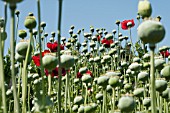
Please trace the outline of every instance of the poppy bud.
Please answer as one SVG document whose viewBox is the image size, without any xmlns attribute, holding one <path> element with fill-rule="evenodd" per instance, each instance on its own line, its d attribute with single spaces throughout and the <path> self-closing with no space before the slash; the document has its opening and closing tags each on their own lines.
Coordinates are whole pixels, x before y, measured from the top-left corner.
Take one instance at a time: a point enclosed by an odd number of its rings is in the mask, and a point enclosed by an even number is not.
<svg viewBox="0 0 170 113">
<path fill-rule="evenodd" d="M 113 35 L 112 34 L 108 34 L 104 37 L 108 40 L 113 39 Z"/>
<path fill-rule="evenodd" d="M 33 30 L 33 34 L 35 37 L 38 33 L 38 31 L 37 30 Z"/>
<path fill-rule="evenodd" d="M 20 11 L 18 10 L 16 10 L 15 13 L 17 17 L 19 17 Z"/>
<path fill-rule="evenodd" d="M 74 57 L 70 55 L 62 55 L 61 58 L 61 67 L 68 69 L 74 65 L 75 61 L 74 62 Z"/>
<path fill-rule="evenodd" d="M 149 1 L 147 0 L 142 1 L 144 0 L 140 1 L 139 0 L 138 7 L 138 12 L 140 16 L 141 14 L 142 18 L 149 17 L 151 16 L 152 12 L 152 7 Z"/>
<path fill-rule="evenodd" d="M 134 110 L 136 103 L 134 99 L 132 98 L 134 97 L 128 96 L 124 96 L 120 98 L 118 103 L 118 107 L 121 111 L 122 112 L 132 112 Z"/>
<path fill-rule="evenodd" d="M 164 67 L 161 71 L 161 75 L 167 79 L 170 79 L 170 65 L 168 65 Z"/>
<path fill-rule="evenodd" d="M 79 105 L 83 104 L 84 100 L 82 96 L 76 96 L 74 99 L 74 104 Z"/>
<path fill-rule="evenodd" d="M 165 35 L 165 29 L 163 25 L 159 22 L 151 20 L 147 20 L 143 22 L 139 25 L 138 30 L 138 35 L 141 40 L 145 43 L 147 43 L 154 44 L 159 42 L 162 41 Z"/>
<path fill-rule="evenodd" d="M 74 34 L 73 33 L 72 38 L 77 38 L 77 36 L 78 35 Z"/>
<path fill-rule="evenodd" d="M 27 16 L 24 23 L 25 27 L 31 30 L 35 28 L 37 24 L 36 20 L 34 16 Z"/>
<path fill-rule="evenodd" d="M 94 28 L 92 27 L 91 26 L 90 30 L 93 34 L 94 31 Z"/>
<path fill-rule="evenodd" d="M 99 58 L 101 57 L 95 57 L 94 60 L 94 62 L 99 63 L 101 59 Z"/>
<path fill-rule="evenodd" d="M 47 69 L 51 71 L 52 70 L 57 66 L 58 62 L 57 57 L 54 56 L 49 54 L 46 54 L 42 59 L 42 63 L 45 69 Z"/>
<path fill-rule="evenodd" d="M 73 30 L 75 27 L 74 25 L 73 25 L 69 28 Z"/>
<path fill-rule="evenodd" d="M 167 81 L 162 79 L 158 80 L 155 81 L 156 91 L 160 92 L 160 93 L 164 91 L 165 89 L 166 91 L 167 85 Z"/>
<path fill-rule="evenodd" d="M 40 26 L 43 28 L 46 27 L 46 23 L 45 22 L 41 22 Z"/>
<path fill-rule="evenodd" d="M 141 63 L 140 62 L 140 58 L 139 57 L 135 57 L 134 59 L 133 57 L 133 62 Z"/>
<path fill-rule="evenodd" d="M 124 37 L 120 36 L 122 37 L 119 37 L 119 41 L 123 41 Z"/>
<path fill-rule="evenodd" d="M 27 36 L 27 32 L 24 30 L 19 30 L 18 35 L 19 37 L 23 39 Z"/>
</svg>

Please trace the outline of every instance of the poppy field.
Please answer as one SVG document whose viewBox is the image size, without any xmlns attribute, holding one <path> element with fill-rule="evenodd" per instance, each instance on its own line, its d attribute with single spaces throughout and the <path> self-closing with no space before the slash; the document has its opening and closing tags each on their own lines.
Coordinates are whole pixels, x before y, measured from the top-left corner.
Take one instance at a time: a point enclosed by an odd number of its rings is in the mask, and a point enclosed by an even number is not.
<svg viewBox="0 0 170 113">
<path fill-rule="evenodd" d="M 79 29 L 77 32 L 74 25 L 69 26 L 68 37 L 61 36 L 61 30 L 63 11 L 62 13 L 63 0 L 58 0 L 58 15 L 56 15 L 58 18 L 57 28 L 56 32 L 47 33 L 46 30 L 47 23 L 41 21 L 41 5 L 40 0 L 36 0 L 37 12 L 30 13 L 25 18 L 24 23 L 19 23 L 25 26 L 25 29 L 18 29 L 20 14 L 22 11 L 16 10 L 18 4 L 25 1 L 23 0 L 2 0 L 4 3 L 4 17 L 0 18 L 0 102 L 0 113 L 84 113 L 170 113 L 170 51 L 169 53 L 170 46 L 166 46 L 158 47 L 159 51 L 156 53 L 157 44 L 163 40 L 167 31 L 161 21 L 161 16 L 152 17 L 152 3 L 148 0 L 140 0 L 138 3 L 138 13 L 136 17 L 137 23 L 131 18 L 123 21 L 117 20 L 115 22 L 116 27 L 111 31 L 107 31 L 107 28 L 96 28 L 90 25 L 87 33 L 84 29 Z M 134 43 L 132 39 L 132 30 L 134 26 L 138 26 L 136 30 L 138 40 Z M 5 42 L 7 38 L 10 38 L 10 47 L 7 54 L 4 54 L 5 47 Z M 7 32 L 7 13 L 10 13 L 10 20 L 9 22 L 10 32 Z M 120 29 L 129 34 L 125 37 L 120 31 Z M 39 14 L 35 17 L 34 13 Z M 9 12 L 7 12 L 7 8 L 9 8 Z"/>
</svg>

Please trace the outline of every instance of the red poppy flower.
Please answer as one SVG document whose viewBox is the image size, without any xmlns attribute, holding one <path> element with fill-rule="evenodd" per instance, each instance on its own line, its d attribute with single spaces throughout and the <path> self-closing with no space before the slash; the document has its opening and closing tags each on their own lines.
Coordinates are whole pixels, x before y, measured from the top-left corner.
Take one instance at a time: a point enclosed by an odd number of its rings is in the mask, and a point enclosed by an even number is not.
<svg viewBox="0 0 170 113">
<path fill-rule="evenodd" d="M 160 52 L 161 55 L 166 58 L 170 55 L 169 51 L 167 50 L 168 51 L 164 51 Z"/>
<path fill-rule="evenodd" d="M 128 28 L 128 24 L 127 26 L 128 22 L 131 22 L 132 25 L 131 26 L 132 28 L 135 24 L 133 19 L 131 20 L 125 20 L 122 22 L 121 23 L 121 27 L 123 30 L 127 30 Z"/>
<path fill-rule="evenodd" d="M 33 60 L 35 65 L 39 67 L 40 65 L 40 54 L 33 56 L 32 59 Z M 42 58 L 46 53 L 50 53 L 50 51 L 49 50 L 44 50 L 42 53 Z"/>
<path fill-rule="evenodd" d="M 88 71 L 87 69 L 86 74 L 89 74 L 92 78 L 93 76 L 93 75 L 91 71 L 89 69 Z M 83 74 L 82 75 L 79 71 L 77 74 L 77 78 L 82 78 Z"/>
<path fill-rule="evenodd" d="M 106 40 L 108 39 L 102 38 L 104 39 L 100 42 L 105 45 L 106 49 L 107 47 L 108 49 L 113 42 L 112 38 L 111 40 Z"/>
<path fill-rule="evenodd" d="M 57 50 L 58 44 L 56 40 L 54 43 L 50 43 L 50 42 L 47 43 L 47 47 L 52 51 L 50 52 L 57 52 Z M 64 50 L 64 46 L 62 45 L 60 45 L 60 49 L 63 50 Z"/>
<path fill-rule="evenodd" d="M 58 79 L 58 68 L 57 66 L 54 70 L 53 68 L 51 75 L 52 77 L 56 76 Z M 65 76 L 66 75 L 66 71 L 63 67 L 62 69 L 62 76 Z M 45 69 L 45 73 L 47 77 L 49 73 L 47 69 Z"/>
</svg>

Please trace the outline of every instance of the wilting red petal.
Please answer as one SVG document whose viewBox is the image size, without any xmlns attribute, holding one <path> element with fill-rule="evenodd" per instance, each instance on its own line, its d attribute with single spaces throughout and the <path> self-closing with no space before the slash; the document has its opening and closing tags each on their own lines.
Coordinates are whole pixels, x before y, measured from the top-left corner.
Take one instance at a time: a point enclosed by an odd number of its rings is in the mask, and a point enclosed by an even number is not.
<svg viewBox="0 0 170 113">
<path fill-rule="evenodd" d="M 160 52 L 163 57 L 167 58 L 170 54 L 168 50 L 166 51 L 164 51 Z"/>
<path fill-rule="evenodd" d="M 100 42 L 105 45 L 106 48 L 109 48 L 111 46 L 109 45 L 113 43 L 113 42 L 112 38 L 111 40 L 106 40 L 108 39 L 102 38 L 104 39 Z"/>
<path fill-rule="evenodd" d="M 50 51 L 49 50 L 44 50 L 42 53 L 42 58 L 46 53 L 50 53 Z"/>
<path fill-rule="evenodd" d="M 89 74 L 92 78 L 93 76 L 93 75 L 91 71 L 89 69 L 88 71 L 87 69 L 86 74 Z"/>
<path fill-rule="evenodd" d="M 40 56 L 39 55 L 37 56 L 33 56 L 32 59 L 34 62 L 34 63 L 36 66 L 40 66 Z"/>
<path fill-rule="evenodd" d="M 50 52 L 57 52 L 58 43 L 56 42 L 52 43 L 47 43 L 47 47 L 52 51 Z M 60 49 L 63 50 L 64 50 L 64 46 L 62 45 L 60 45 Z"/>
<path fill-rule="evenodd" d="M 53 68 L 51 75 L 52 77 L 56 76 L 58 79 L 58 68 L 57 66 L 54 70 Z M 62 69 L 62 76 L 65 76 L 66 75 L 66 71 L 63 67 Z M 47 77 L 49 73 L 47 69 L 45 69 L 45 73 Z"/>
<path fill-rule="evenodd" d="M 132 27 L 131 25 L 132 28 L 135 24 L 133 19 L 131 20 L 125 20 L 122 22 L 121 23 L 121 27 L 123 30 L 127 30 L 128 28 L 127 23 L 130 22 L 132 23 Z"/>
<path fill-rule="evenodd" d="M 81 78 L 83 76 L 79 71 L 77 74 L 77 78 Z"/>
</svg>

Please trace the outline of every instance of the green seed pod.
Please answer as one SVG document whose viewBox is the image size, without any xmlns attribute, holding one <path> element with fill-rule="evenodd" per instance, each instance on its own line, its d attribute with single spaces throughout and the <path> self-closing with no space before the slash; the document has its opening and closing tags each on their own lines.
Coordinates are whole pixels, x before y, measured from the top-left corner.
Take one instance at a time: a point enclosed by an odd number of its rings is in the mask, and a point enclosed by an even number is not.
<svg viewBox="0 0 170 113">
<path fill-rule="evenodd" d="M 24 30 L 19 30 L 18 32 L 18 36 L 23 39 L 27 36 L 27 32 Z"/>
<path fill-rule="evenodd" d="M 61 58 L 61 67 L 68 69 L 74 65 L 75 61 L 74 62 L 74 57 L 70 55 L 62 55 Z"/>
<path fill-rule="evenodd" d="M 133 57 L 133 62 L 141 63 L 140 62 L 140 58 L 139 57 L 135 57 L 134 59 Z"/>
<path fill-rule="evenodd" d="M 144 81 L 142 82 L 146 81 L 149 77 L 149 74 L 146 72 L 140 72 L 138 75 L 138 80 L 140 81 Z"/>
<path fill-rule="evenodd" d="M 76 84 L 80 82 L 80 79 L 76 78 L 75 77 L 74 82 Z"/>
<path fill-rule="evenodd" d="M 82 82 L 86 83 L 86 84 L 92 81 L 92 77 L 88 74 L 83 74 L 82 78 Z"/>
<path fill-rule="evenodd" d="M 112 34 L 108 34 L 104 37 L 108 40 L 113 39 L 113 35 Z"/>
<path fill-rule="evenodd" d="M 139 88 L 135 89 L 133 93 L 135 95 L 133 96 L 139 97 L 143 97 L 144 93 L 144 89 L 142 88 Z"/>
<path fill-rule="evenodd" d="M 139 25 L 138 30 L 138 35 L 141 40 L 145 43 L 147 43 L 154 44 L 159 42 L 162 41 L 165 35 L 165 29 L 163 25 L 159 22 L 151 20 L 147 20 L 143 22 Z"/>
<path fill-rule="evenodd" d="M 16 61 L 21 62 L 19 63 L 23 63 L 23 61 L 25 58 L 26 57 L 17 53 L 19 52 L 16 52 L 15 57 Z"/>
<path fill-rule="evenodd" d="M 97 109 L 98 105 L 95 103 L 90 103 L 90 104 L 92 107 L 92 111 L 95 111 Z"/>
<path fill-rule="evenodd" d="M 17 42 L 16 49 L 17 53 L 23 56 L 26 56 L 27 50 L 29 43 L 30 42 L 19 42 L 18 44 Z M 31 47 L 31 49 L 32 49 L 32 48 Z M 30 50 L 30 52 L 31 52 L 31 51 Z"/>
<path fill-rule="evenodd" d="M 143 60 L 145 61 L 149 61 L 150 59 L 150 54 L 146 53 L 145 55 L 144 53 Z"/>
<path fill-rule="evenodd" d="M 105 50 L 103 46 L 101 46 L 100 48 L 99 46 L 99 51 L 102 52 L 106 51 Z"/>
<path fill-rule="evenodd" d="M 117 88 L 115 87 L 119 86 L 119 77 L 117 76 L 112 76 L 111 78 L 110 76 L 109 82 L 108 82 L 110 86 L 114 87 L 112 88 Z"/>
<path fill-rule="evenodd" d="M 145 1 L 139 1 L 138 6 L 138 11 L 139 15 L 143 16 L 142 17 L 142 18 L 149 17 L 151 16 L 152 12 L 152 7 L 149 1 L 147 0 L 143 0 Z"/>
<path fill-rule="evenodd" d="M 155 62 L 155 68 L 159 70 L 162 70 L 163 68 L 164 63 L 165 65 L 165 60 L 161 59 L 156 59 Z"/>
<path fill-rule="evenodd" d="M 170 97 L 170 88 L 167 88 L 166 90 L 161 93 L 162 98 L 169 99 Z"/>
<path fill-rule="evenodd" d="M 112 88 L 109 84 L 108 86 L 107 84 L 106 91 L 111 94 L 112 92 Z"/>
<path fill-rule="evenodd" d="M 82 74 L 87 73 L 85 72 L 89 69 L 87 67 L 83 67 L 79 69 L 79 72 Z"/>
<path fill-rule="evenodd" d="M 97 45 L 96 44 L 95 42 L 90 42 L 90 47 L 93 48 Z"/>
<path fill-rule="evenodd" d="M 77 113 L 78 111 L 78 105 L 74 105 L 72 108 L 72 111 Z"/>
<path fill-rule="evenodd" d="M 83 53 L 87 53 L 88 49 L 87 47 L 84 47 L 82 50 Z"/>
<path fill-rule="evenodd" d="M 161 71 L 161 75 L 167 79 L 170 79 L 170 65 L 168 65 L 164 67 Z"/>
<path fill-rule="evenodd" d="M 34 16 L 27 16 L 25 22 L 24 23 L 25 27 L 31 30 L 35 28 L 37 24 L 36 20 Z"/>
<path fill-rule="evenodd" d="M 1 37 L 2 41 L 5 41 L 7 38 L 7 33 L 1 30 Z"/>
<path fill-rule="evenodd" d="M 22 0 L 2 0 L 9 3 L 18 3 L 24 1 Z"/>
<path fill-rule="evenodd" d="M 102 100 L 103 98 L 103 94 L 101 93 L 97 93 L 95 97 L 97 100 Z"/>
<path fill-rule="evenodd" d="M 131 90 L 132 90 L 132 84 L 130 83 L 128 83 L 124 85 L 124 89 L 128 91 Z"/>
<path fill-rule="evenodd" d="M 51 70 L 55 68 L 57 66 L 58 62 L 57 57 L 56 57 L 52 55 L 49 54 L 45 55 L 42 59 L 42 63 L 45 69 Z"/>
<path fill-rule="evenodd" d="M 118 41 L 123 41 L 124 39 L 124 37 L 122 36 L 118 38 L 120 40 Z"/>
<path fill-rule="evenodd" d="M 121 111 L 122 112 L 132 112 L 134 109 L 136 104 L 134 99 L 132 98 L 134 97 L 128 96 L 124 96 L 120 98 L 118 103 L 118 107 Z"/>
<path fill-rule="evenodd" d="M 132 63 L 129 67 L 129 69 L 131 69 L 133 71 L 139 71 L 141 66 L 139 65 L 141 64 L 139 64 L 135 62 L 136 63 Z"/>
<path fill-rule="evenodd" d="M 151 99 L 149 98 L 144 98 L 143 103 L 144 106 L 148 108 L 150 107 L 151 103 Z"/>
<path fill-rule="evenodd" d="M 107 84 L 108 86 L 108 82 L 109 78 L 106 76 L 100 76 L 97 81 L 97 83 L 98 85 L 104 87 L 102 88 L 106 88 Z"/>
<path fill-rule="evenodd" d="M 101 58 L 99 57 L 95 57 L 94 60 L 95 63 L 99 63 L 101 60 Z"/>
<path fill-rule="evenodd" d="M 161 93 L 162 92 L 166 90 L 167 86 L 167 81 L 163 80 L 157 80 L 155 81 L 156 91 L 157 91 Z"/>
<path fill-rule="evenodd" d="M 86 105 L 84 108 L 84 112 L 87 113 L 93 113 L 93 107 L 90 105 Z"/>
<path fill-rule="evenodd" d="M 82 96 L 76 96 L 74 99 L 74 104 L 79 105 L 83 104 L 84 102 L 84 100 Z"/>
<path fill-rule="evenodd" d="M 84 106 L 80 106 L 78 109 L 78 113 L 84 113 Z"/>
</svg>

